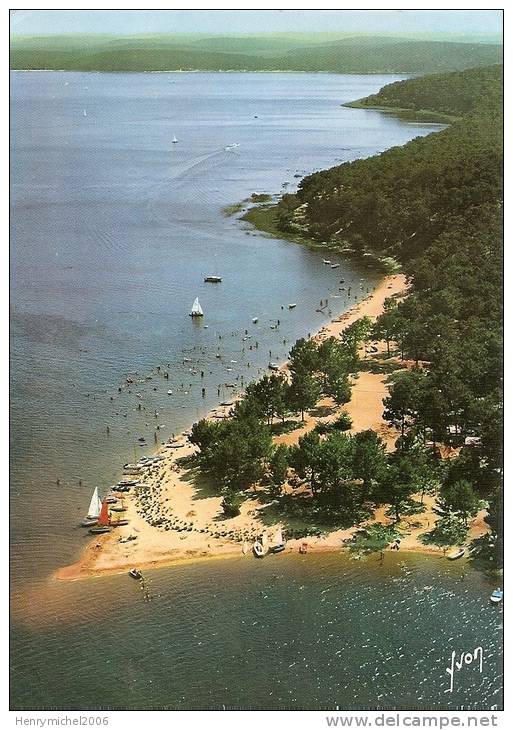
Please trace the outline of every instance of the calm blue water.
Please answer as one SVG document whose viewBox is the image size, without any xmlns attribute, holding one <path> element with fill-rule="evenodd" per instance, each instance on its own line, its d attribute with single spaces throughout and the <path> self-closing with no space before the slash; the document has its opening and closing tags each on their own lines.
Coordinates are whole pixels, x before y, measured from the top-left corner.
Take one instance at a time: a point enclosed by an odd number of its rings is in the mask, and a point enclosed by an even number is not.
<svg viewBox="0 0 513 730">
<path fill-rule="evenodd" d="M 140 435 L 151 445 L 186 427 L 219 400 L 231 396 L 226 382 L 240 387 L 273 360 L 282 360 L 295 339 L 321 326 L 327 319 L 315 311 L 321 298 L 329 298 L 333 315 L 346 309 L 372 285 L 373 277 L 344 262 L 335 272 L 321 264 L 322 256 L 301 246 L 260 236 L 236 219 L 223 217 L 222 208 L 260 191 L 276 194 L 297 184 L 299 175 L 378 152 L 439 128 L 435 125 L 412 125 L 375 112 L 342 108 L 340 103 L 366 95 L 401 77 L 270 74 L 101 74 L 42 72 L 12 74 L 11 555 L 13 594 L 13 701 L 19 708 L 46 705 L 77 707 L 125 704 L 128 690 L 135 706 L 170 705 L 184 707 L 243 703 L 262 707 L 304 703 L 319 707 L 338 692 L 341 705 L 370 702 L 352 662 L 363 662 L 356 636 L 342 650 L 356 656 L 317 675 L 330 645 L 330 631 L 345 631 L 339 608 L 359 583 L 371 598 L 375 579 L 357 565 L 339 582 L 336 558 L 323 558 L 309 575 L 312 595 L 308 600 L 289 592 L 306 564 L 288 560 L 273 600 L 261 596 L 270 577 L 253 562 L 155 572 L 159 597 L 148 606 L 123 578 L 107 578 L 75 585 L 48 583 L 52 571 L 76 558 L 86 538 L 75 526 L 87 506 L 93 486 L 107 487 L 119 475 L 122 464 L 145 450 L 137 445 Z M 487 641 L 494 662 L 498 612 L 490 613 L 480 585 L 468 580 L 462 600 L 470 601 L 468 630 L 458 635 L 464 642 Z M 325 570 L 343 593 L 324 605 L 318 644 L 308 635 Z M 411 636 L 417 616 L 389 600 L 384 587 L 379 597 Z M 478 695 L 464 695 L 469 702 L 492 703 L 496 687 L 493 670 Z M 206 315 L 200 324 L 187 315 L 194 297 L 199 296 Z M 421 700 L 444 703 L 431 680 Z M 303 644 L 304 657 L 282 648 L 286 640 Z M 222 285 L 203 284 L 206 274 L 223 275 Z M 258 655 L 272 648 L 277 661 L 263 664 Z M 266 626 L 250 629 L 244 622 L 261 616 Z M 212 579 L 219 573 L 223 586 L 213 598 Z M 374 662 L 382 666 L 387 640 L 383 640 Z M 341 277 L 352 287 L 351 298 L 338 289 Z M 433 611 L 426 625 L 436 633 L 438 620 Z M 391 684 L 379 701 L 391 702 Z M 455 605 L 448 619 L 448 628 L 460 608 Z M 410 695 L 396 698 L 398 704 L 412 701 Z M 479 616 L 479 637 L 471 626 Z M 232 142 L 241 144 L 236 150 L 224 150 Z M 138 382 L 127 388 L 127 375 Z"/>
</svg>

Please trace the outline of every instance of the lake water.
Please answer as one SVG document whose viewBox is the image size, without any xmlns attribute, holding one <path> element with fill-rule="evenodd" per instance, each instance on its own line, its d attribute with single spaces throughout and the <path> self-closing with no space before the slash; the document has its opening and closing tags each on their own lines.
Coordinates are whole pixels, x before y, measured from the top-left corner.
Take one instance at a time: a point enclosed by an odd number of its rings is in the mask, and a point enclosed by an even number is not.
<svg viewBox="0 0 513 730">
<path fill-rule="evenodd" d="M 414 125 L 371 111 L 342 108 L 340 104 L 366 95 L 401 77 L 288 74 L 97 74 L 36 72 L 12 74 L 11 399 L 11 570 L 13 594 L 13 704 L 18 707 L 95 707 L 109 705 L 200 707 L 235 704 L 270 706 L 368 705 L 372 697 L 364 691 L 356 665 L 368 667 L 359 636 L 346 637 L 341 660 L 326 661 L 331 630 L 339 635 L 343 621 L 369 607 L 368 629 L 375 624 L 373 593 L 382 577 L 379 599 L 413 642 L 418 615 L 388 596 L 386 587 L 396 568 L 381 567 L 374 573 L 352 562 L 342 580 L 338 556 L 303 562 L 287 558 L 279 566 L 281 578 L 271 578 L 275 568 L 239 561 L 154 572 L 153 581 L 159 598 L 147 605 L 123 576 L 64 586 L 48 580 L 55 568 L 75 560 L 87 539 L 77 526 L 96 484 L 104 489 L 120 476 L 120 466 L 186 426 L 232 392 L 264 370 L 269 360 L 283 360 L 295 339 L 322 326 L 327 317 L 315 311 L 321 298 L 329 298 L 333 315 L 347 309 L 373 285 L 373 276 L 344 261 L 336 271 L 322 265 L 321 254 L 291 243 L 259 236 L 239 220 L 223 216 L 222 208 L 256 193 L 292 190 L 302 174 L 377 152 L 438 129 L 436 125 Z M 452 586 L 447 566 L 423 559 L 420 564 L 443 589 L 440 610 L 447 613 L 447 629 L 458 619 L 453 640 L 486 644 L 489 658 L 480 686 L 458 697 L 483 708 L 496 703 L 497 613 L 490 612 L 481 578 Z M 398 667 L 379 702 L 410 706 L 414 700 Z M 430 679 L 419 702 L 448 702 Z M 428 651 L 428 629 L 441 630 L 433 607 L 418 647 Z M 200 323 L 192 321 L 187 312 L 198 295 L 206 314 Z M 390 637 L 384 637 L 373 660 L 381 667 Z M 452 646 L 437 638 L 435 645 L 442 662 Z M 318 601 L 325 582 L 338 586 L 324 602 Z M 408 577 L 415 589 L 405 600 L 414 607 L 420 582 Z M 222 285 L 204 284 L 204 275 L 222 275 Z M 460 626 L 461 600 L 468 614 L 468 628 Z M 302 581 L 306 570 L 308 589 L 287 590 Z M 305 653 L 302 658 L 284 645 L 287 640 Z M 356 591 L 354 613 L 345 594 Z M 341 277 L 352 294 L 339 291 Z M 424 601 L 438 601 L 439 589 Z M 320 633 L 307 634 L 312 621 Z M 270 580 L 274 591 L 262 597 Z M 137 445 L 143 435 L 149 446 Z"/>
</svg>

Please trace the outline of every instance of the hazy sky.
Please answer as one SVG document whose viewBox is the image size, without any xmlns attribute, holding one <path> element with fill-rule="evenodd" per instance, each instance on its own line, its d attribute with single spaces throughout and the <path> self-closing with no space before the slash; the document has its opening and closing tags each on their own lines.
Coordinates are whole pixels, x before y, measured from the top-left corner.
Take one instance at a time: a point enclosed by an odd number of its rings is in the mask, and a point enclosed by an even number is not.
<svg viewBox="0 0 513 730">
<path fill-rule="evenodd" d="M 398 33 L 425 32 L 452 33 L 475 33 L 482 34 L 502 32 L 502 13 L 498 10 L 351 10 L 318 11 L 312 10 L 138 10 L 11 10 L 11 33 L 32 35 L 60 33 L 100 33 L 127 34 L 160 32 L 164 33 L 197 32 L 214 34 L 301 31 L 311 32 L 322 31 L 377 32 Z"/>
</svg>

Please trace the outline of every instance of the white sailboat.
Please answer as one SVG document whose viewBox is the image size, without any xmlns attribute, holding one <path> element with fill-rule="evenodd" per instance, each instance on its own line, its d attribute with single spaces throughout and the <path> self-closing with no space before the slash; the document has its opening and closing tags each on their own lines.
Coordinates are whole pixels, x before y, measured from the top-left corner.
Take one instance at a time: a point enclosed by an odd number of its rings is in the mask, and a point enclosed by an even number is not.
<svg viewBox="0 0 513 730">
<path fill-rule="evenodd" d="M 86 117 L 87 117 L 87 112 L 85 108 L 83 111 L 83 116 Z"/>
<path fill-rule="evenodd" d="M 89 506 L 87 516 L 81 521 L 81 526 L 85 527 L 89 527 L 97 524 L 98 519 L 102 508 L 102 502 L 98 494 L 98 488 L 95 488 Z"/>
<path fill-rule="evenodd" d="M 87 515 L 87 519 L 97 519 L 100 513 L 102 505 L 102 501 L 99 497 L 97 486 L 93 493 L 90 503 Z"/>
<path fill-rule="evenodd" d="M 200 304 L 198 297 L 196 297 L 193 303 L 190 314 L 191 317 L 202 317 L 203 315 L 203 311 Z"/>
<path fill-rule="evenodd" d="M 172 143 L 174 144 L 178 143 L 178 139 L 177 139 L 176 135 L 173 135 Z"/>
</svg>

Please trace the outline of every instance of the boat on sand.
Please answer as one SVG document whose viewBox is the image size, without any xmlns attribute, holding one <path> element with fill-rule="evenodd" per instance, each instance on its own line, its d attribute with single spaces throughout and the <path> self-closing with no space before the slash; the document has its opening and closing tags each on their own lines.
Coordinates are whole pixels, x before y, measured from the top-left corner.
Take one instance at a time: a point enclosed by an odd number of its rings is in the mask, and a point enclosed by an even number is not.
<svg viewBox="0 0 513 730">
<path fill-rule="evenodd" d="M 265 553 L 264 547 L 263 547 L 262 543 L 258 540 L 256 540 L 253 545 L 253 552 L 255 556 L 256 557 L 260 558 L 264 557 Z"/>
<path fill-rule="evenodd" d="M 90 534 L 101 534 L 106 533 L 111 531 L 109 512 L 109 507 L 108 503 L 104 499 L 101 509 L 99 516 L 98 515 L 97 525 L 90 528 L 89 530 Z"/>
<path fill-rule="evenodd" d="M 450 560 L 456 560 L 462 557 L 465 553 L 465 548 L 459 548 L 459 549 L 447 555 L 447 559 Z"/>
<path fill-rule="evenodd" d="M 269 552 L 275 554 L 279 553 L 285 550 L 285 545 L 283 537 L 283 533 L 281 528 L 278 528 L 273 538 L 273 541 L 269 548 Z"/>
</svg>

